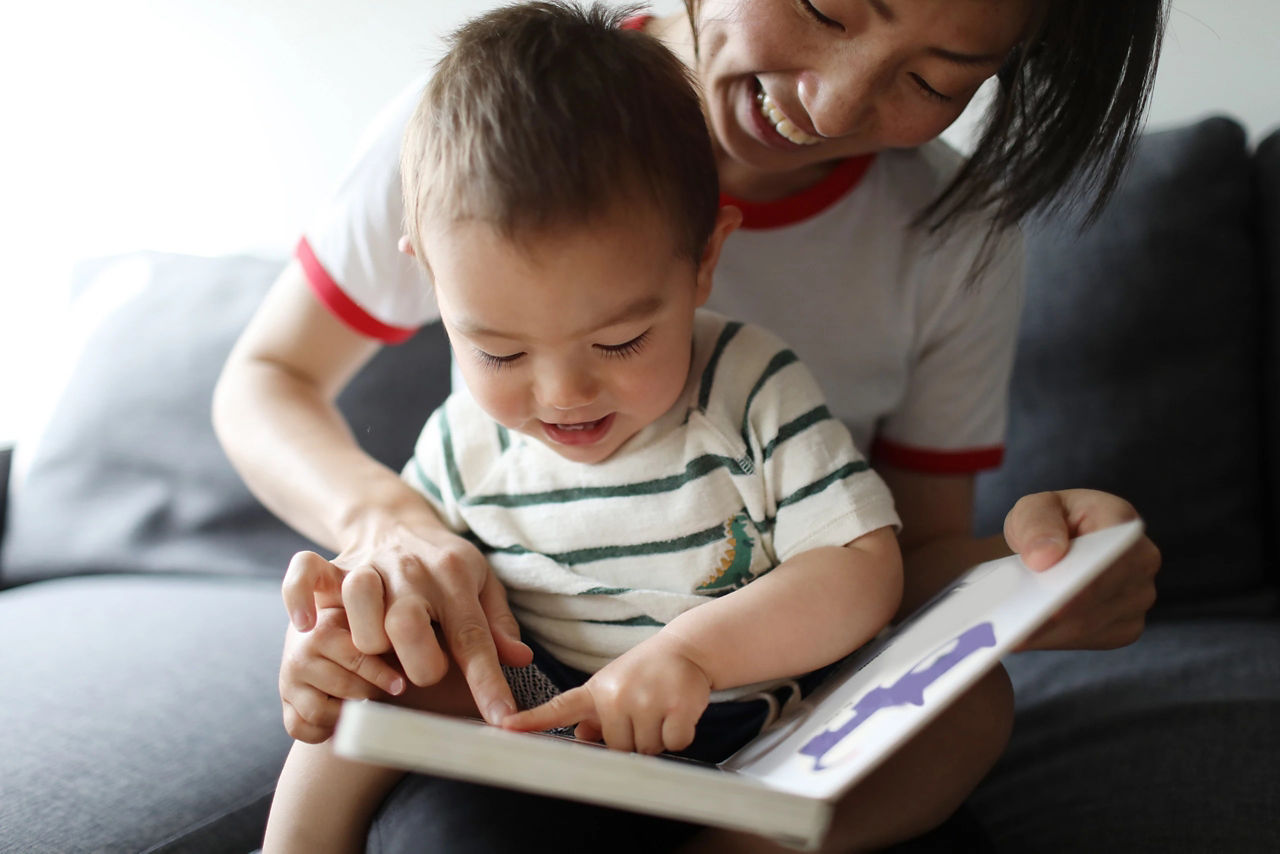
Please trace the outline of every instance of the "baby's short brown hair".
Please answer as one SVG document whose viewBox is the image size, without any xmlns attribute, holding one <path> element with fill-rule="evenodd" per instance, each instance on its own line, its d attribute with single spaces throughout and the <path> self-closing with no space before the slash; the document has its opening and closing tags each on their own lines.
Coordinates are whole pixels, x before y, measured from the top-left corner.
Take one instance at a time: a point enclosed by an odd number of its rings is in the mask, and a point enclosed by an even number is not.
<svg viewBox="0 0 1280 854">
<path fill-rule="evenodd" d="M 427 217 L 447 222 L 478 219 L 508 238 L 527 239 L 549 229 L 579 226 L 618 209 L 619 204 L 653 205 L 671 228 L 676 250 L 697 264 L 713 228 L 718 208 L 718 184 L 712 146 L 693 81 L 682 63 L 654 38 L 620 26 L 635 10 L 560 2 L 526 2 L 498 9 L 475 18 L 455 32 L 406 130 L 401 163 L 407 232 L 419 259 L 426 261 L 419 235 Z"/>
</svg>

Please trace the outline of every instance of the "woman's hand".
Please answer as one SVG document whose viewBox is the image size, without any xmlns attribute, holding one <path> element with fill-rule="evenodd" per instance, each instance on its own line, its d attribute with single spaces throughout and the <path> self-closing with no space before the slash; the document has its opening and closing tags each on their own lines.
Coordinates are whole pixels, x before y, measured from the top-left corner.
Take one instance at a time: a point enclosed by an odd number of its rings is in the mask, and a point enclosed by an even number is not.
<svg viewBox="0 0 1280 854">
<path fill-rule="evenodd" d="M 379 657 L 363 654 L 353 643 L 344 610 L 339 606 L 320 610 L 314 630 L 303 633 L 290 626 L 287 631 L 279 679 L 285 727 L 291 737 L 307 743 L 319 743 L 331 737 L 337 722 L 342 699 L 377 699 L 401 694 L 407 686 L 404 677 Z"/>
<path fill-rule="evenodd" d="M 576 724 L 575 737 L 589 741 L 604 741 L 609 748 L 652 755 L 684 749 L 693 741 L 696 724 L 709 703 L 711 681 L 701 667 L 682 651 L 679 645 L 658 634 L 622 655 L 592 676 L 583 686 L 564 692 L 536 708 L 510 716 L 502 722 L 505 729 L 521 731 L 540 731 Z"/>
<path fill-rule="evenodd" d="M 305 633 L 312 626 L 317 608 L 340 606 L 345 609 L 353 649 L 369 657 L 394 652 L 410 682 L 421 687 L 435 684 L 446 674 L 450 654 L 462 672 L 480 711 L 494 725 L 516 709 L 499 662 L 521 667 L 532 659 L 532 651 L 519 640 L 519 628 L 507 604 L 505 592 L 481 553 L 469 542 L 439 527 L 421 535 L 397 523 L 370 528 L 330 562 L 312 552 L 299 552 L 290 563 L 281 591 L 294 629 Z M 438 640 L 432 622 L 438 624 L 446 641 L 448 656 Z"/>
<path fill-rule="evenodd" d="M 1021 649 L 1111 649 L 1137 641 L 1145 626 L 1145 616 L 1156 600 L 1155 577 L 1162 560 L 1158 549 L 1145 535 L 1141 539 L 1025 642 Z M 1108 493 L 1091 490 L 1074 489 L 1028 495 L 1019 500 L 1006 517 L 1004 529 L 1005 542 L 1034 570 L 1046 569 L 1067 553 L 1068 539 L 1135 519 L 1138 514 L 1128 502 Z"/>
</svg>

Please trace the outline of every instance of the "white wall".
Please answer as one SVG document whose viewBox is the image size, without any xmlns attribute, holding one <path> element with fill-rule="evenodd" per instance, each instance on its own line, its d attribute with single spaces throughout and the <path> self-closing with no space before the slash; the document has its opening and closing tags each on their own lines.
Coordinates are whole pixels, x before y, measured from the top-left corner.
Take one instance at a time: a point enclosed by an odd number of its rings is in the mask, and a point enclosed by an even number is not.
<svg viewBox="0 0 1280 854">
<path fill-rule="evenodd" d="M 0 443 L 19 434 L 56 385 L 68 342 L 90 317 L 68 314 L 64 289 L 68 268 L 75 259 L 139 249 L 215 254 L 230 252 L 287 253 L 310 212 L 322 201 L 376 109 L 438 54 L 438 35 L 494 0 L 30 0 L 6 5 L 0 44 L 0 281 Z M 1165 126 L 1213 112 L 1230 112 L 1246 121 L 1254 139 L 1280 123 L 1280 3 L 1275 0 L 1177 0 L 1152 108 L 1152 125 Z M 680 0 L 653 3 L 660 12 L 678 8 Z"/>
<path fill-rule="evenodd" d="M 1192 120 L 1214 113 L 1225 113 L 1239 118 L 1248 128 L 1255 144 L 1265 133 L 1280 127 L 1280 3 L 1275 0 L 1174 0 L 1149 117 L 1149 126 L 1156 129 Z"/>
</svg>

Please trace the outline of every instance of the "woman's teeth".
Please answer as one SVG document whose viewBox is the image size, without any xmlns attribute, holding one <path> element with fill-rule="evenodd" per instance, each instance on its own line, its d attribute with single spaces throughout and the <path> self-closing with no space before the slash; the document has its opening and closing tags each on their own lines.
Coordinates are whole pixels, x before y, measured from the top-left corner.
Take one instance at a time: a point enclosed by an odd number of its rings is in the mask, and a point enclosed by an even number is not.
<svg viewBox="0 0 1280 854">
<path fill-rule="evenodd" d="M 767 93 L 760 91 L 756 97 L 762 113 L 770 122 L 778 133 L 789 141 L 799 145 L 812 145 L 822 141 L 821 139 L 806 133 L 791 122 L 781 111 Z"/>
</svg>

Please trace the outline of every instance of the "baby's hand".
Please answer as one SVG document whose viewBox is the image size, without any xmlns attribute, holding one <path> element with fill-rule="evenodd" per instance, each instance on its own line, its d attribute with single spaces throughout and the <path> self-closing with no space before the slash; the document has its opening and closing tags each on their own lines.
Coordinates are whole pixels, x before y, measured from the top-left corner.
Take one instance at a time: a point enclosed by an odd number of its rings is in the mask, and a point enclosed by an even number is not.
<svg viewBox="0 0 1280 854">
<path fill-rule="evenodd" d="M 592 676 L 583 686 L 572 689 L 533 709 L 508 716 L 501 723 L 506 730 L 539 731 L 577 724 L 574 735 L 581 740 L 598 741 L 602 738 L 609 748 L 653 755 L 683 749 L 693 741 L 696 723 L 708 705 L 712 682 L 701 667 L 679 648 L 679 644 L 659 634 L 625 653 Z"/>
<path fill-rule="evenodd" d="M 285 728 L 292 737 L 303 742 L 318 743 L 328 739 L 335 730 L 342 698 L 379 699 L 400 694 L 407 688 L 404 677 L 380 657 L 361 654 L 352 641 L 345 611 L 341 608 L 320 609 L 314 630 L 301 634 L 291 624 L 287 631 L 279 678 Z"/>
</svg>

